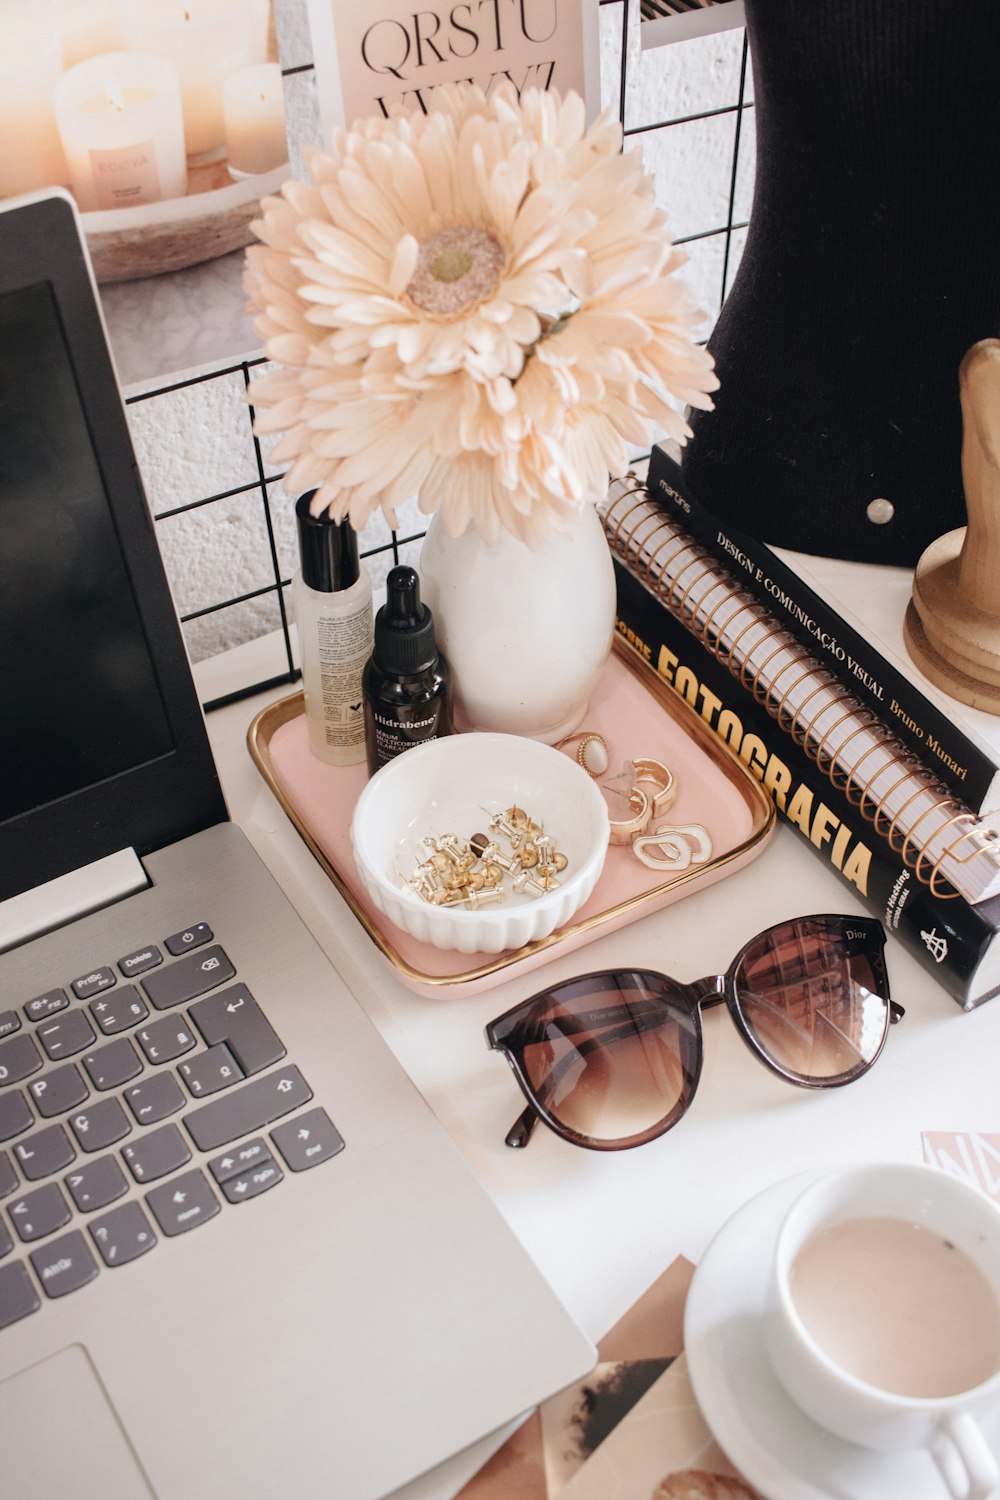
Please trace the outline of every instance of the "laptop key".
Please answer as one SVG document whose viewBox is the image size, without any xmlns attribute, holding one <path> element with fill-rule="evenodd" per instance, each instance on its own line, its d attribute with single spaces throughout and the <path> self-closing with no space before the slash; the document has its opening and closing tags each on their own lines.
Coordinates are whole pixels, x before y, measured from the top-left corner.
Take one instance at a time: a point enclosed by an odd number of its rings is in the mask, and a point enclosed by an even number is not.
<svg viewBox="0 0 1000 1500">
<path fill-rule="evenodd" d="M 78 1210 L 82 1212 L 92 1212 L 105 1207 L 126 1192 L 129 1184 L 116 1158 L 112 1154 L 83 1162 L 78 1169 L 68 1174 L 64 1180 Z"/>
<path fill-rule="evenodd" d="M 207 923 L 201 922 L 170 936 L 165 939 L 164 945 L 172 956 L 179 956 L 185 952 L 211 941 L 215 935 Z"/>
<path fill-rule="evenodd" d="M 112 1097 L 96 1101 L 85 1110 L 71 1116 L 70 1123 L 81 1148 L 88 1153 L 102 1151 L 131 1133 L 132 1125 L 117 1098 Z"/>
<path fill-rule="evenodd" d="M 261 1166 L 227 1179 L 221 1184 L 223 1192 L 229 1203 L 239 1203 L 258 1196 L 284 1179 L 279 1166 L 271 1157 Z"/>
<path fill-rule="evenodd" d="M 165 1010 L 194 999 L 235 976 L 235 969 L 221 947 L 215 946 L 193 954 L 150 974 L 142 981 L 146 994 L 156 1009 Z"/>
<path fill-rule="evenodd" d="M 164 1016 L 135 1033 L 148 1060 L 152 1063 L 160 1063 L 172 1061 L 195 1047 L 198 1041 L 191 1028 L 174 1016 Z"/>
<path fill-rule="evenodd" d="M 258 1004 L 245 985 L 239 984 L 192 1004 L 189 1014 L 209 1046 L 223 1042 L 228 1045 L 246 1075 L 255 1074 L 280 1061 L 285 1055 L 285 1048 Z"/>
<path fill-rule="evenodd" d="M 160 1072 L 145 1078 L 124 1091 L 124 1097 L 139 1124 L 148 1125 L 161 1121 L 185 1106 L 188 1101 L 176 1079 L 170 1072 Z"/>
<path fill-rule="evenodd" d="M 0 1329 L 10 1325 L 38 1309 L 42 1304 L 25 1265 L 20 1260 L 0 1268 Z"/>
<path fill-rule="evenodd" d="M 304 1171 L 329 1159 L 344 1149 L 344 1141 L 324 1109 L 317 1107 L 277 1127 L 269 1133 L 286 1164 L 294 1172 Z"/>
<path fill-rule="evenodd" d="M 56 1298 L 66 1295 L 93 1280 L 98 1273 L 97 1265 L 81 1231 L 75 1229 L 50 1244 L 31 1253 L 30 1259 L 48 1297 Z"/>
<path fill-rule="evenodd" d="M 121 1086 L 142 1072 L 143 1064 L 127 1037 L 120 1037 L 115 1040 L 82 1057 L 83 1065 L 95 1088 L 104 1091 Z"/>
<path fill-rule="evenodd" d="M 214 1217 L 220 1210 L 220 1204 L 213 1194 L 203 1173 L 198 1169 L 194 1169 L 146 1193 L 146 1201 L 164 1234 L 170 1238 L 185 1232 Z"/>
<path fill-rule="evenodd" d="M 20 1017 L 15 1010 L 9 1010 L 4 1012 L 0 1013 L 0 1039 L 7 1037 L 20 1029 L 21 1025 Z"/>
<path fill-rule="evenodd" d="M 131 979 L 146 971 L 161 964 L 163 960 L 159 948 L 155 945 L 149 945 L 118 960 L 117 965 L 123 976 L 127 979 Z"/>
<path fill-rule="evenodd" d="M 196 1145 L 202 1151 L 212 1150 L 255 1131 L 306 1103 L 313 1097 L 311 1090 L 297 1067 L 291 1066 L 255 1078 L 190 1111 L 183 1121 Z"/>
<path fill-rule="evenodd" d="M 83 1103 L 89 1096 L 89 1090 L 75 1065 L 67 1062 L 27 1085 L 27 1089 L 40 1115 L 46 1119 L 67 1112 Z"/>
<path fill-rule="evenodd" d="M 112 987 L 117 983 L 117 979 L 112 969 L 104 966 L 86 975 L 72 981 L 71 986 L 78 999 L 87 1000 L 104 990 Z"/>
<path fill-rule="evenodd" d="M 26 1016 L 31 1022 L 36 1022 L 66 1008 L 69 1004 L 69 999 L 63 989 L 54 989 L 36 997 L 25 1004 L 23 1008 Z"/>
<path fill-rule="evenodd" d="M 263 1137 L 259 1136 L 236 1147 L 209 1161 L 208 1166 L 215 1180 L 221 1184 L 227 1179 L 271 1159 L 271 1154 Z"/>
<path fill-rule="evenodd" d="M 5 1094 L 0 1094 L 0 1141 L 6 1141 L 17 1135 L 34 1123 L 34 1117 L 21 1091 L 15 1090 Z"/>
<path fill-rule="evenodd" d="M 179 1065 L 178 1072 L 194 1097 L 199 1098 L 218 1092 L 243 1079 L 244 1074 L 227 1046 L 220 1043 L 196 1054 L 192 1059 Z"/>
<path fill-rule="evenodd" d="M 9 1231 L 1 1219 L 0 1222 L 0 1259 L 6 1257 L 14 1248 L 14 1242 Z"/>
<path fill-rule="evenodd" d="M 25 1242 L 30 1242 L 48 1235 L 66 1223 L 71 1217 L 69 1208 L 58 1184 L 48 1183 L 12 1201 L 9 1206 L 10 1218 L 20 1239 Z"/>
<path fill-rule="evenodd" d="M 90 1001 L 88 1008 L 94 1020 L 104 1035 L 113 1035 L 136 1025 L 150 1014 L 135 985 L 123 986 L 113 994 Z"/>
<path fill-rule="evenodd" d="M 84 1050 L 95 1041 L 95 1033 L 86 1012 L 77 1008 L 56 1020 L 50 1020 L 39 1026 L 37 1034 L 49 1058 L 56 1061 Z"/>
<path fill-rule="evenodd" d="M 14 1146 L 14 1155 L 26 1181 L 37 1181 L 51 1176 L 67 1167 L 76 1157 L 76 1152 L 61 1124 L 53 1124 L 26 1137 Z"/>
<path fill-rule="evenodd" d="M 134 1260 L 154 1247 L 157 1242 L 155 1234 L 140 1204 L 134 1201 L 130 1201 L 91 1221 L 89 1230 L 106 1265 L 113 1268 Z"/>
<path fill-rule="evenodd" d="M 176 1125 L 169 1124 L 149 1133 L 123 1149 L 121 1153 L 136 1180 L 140 1182 L 152 1181 L 164 1176 L 191 1160 L 191 1152 Z"/>
<path fill-rule="evenodd" d="M 18 1179 L 7 1152 L 0 1152 L 0 1199 L 8 1196 L 18 1185 Z"/>
<path fill-rule="evenodd" d="M 38 1070 L 42 1065 L 42 1059 L 31 1036 L 27 1034 L 14 1036 L 0 1043 L 0 1088 L 20 1081 Z"/>
</svg>

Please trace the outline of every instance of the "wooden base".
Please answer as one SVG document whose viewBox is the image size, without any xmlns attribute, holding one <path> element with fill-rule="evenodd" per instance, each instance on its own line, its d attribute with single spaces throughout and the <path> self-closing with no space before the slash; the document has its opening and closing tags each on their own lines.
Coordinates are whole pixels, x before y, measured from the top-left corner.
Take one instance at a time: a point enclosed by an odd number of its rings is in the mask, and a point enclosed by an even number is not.
<svg viewBox="0 0 1000 1500">
<path fill-rule="evenodd" d="M 904 643 L 911 658 L 929 680 L 958 701 L 986 712 L 1000 715 L 1000 669 L 994 681 L 987 682 L 954 665 L 941 656 L 929 639 L 913 600 L 907 606 L 903 624 Z"/>
<path fill-rule="evenodd" d="M 969 524 L 937 538 L 922 554 L 915 569 L 911 599 L 904 623 L 904 638 L 908 652 L 931 680 L 961 702 L 1000 715 L 1000 339 L 985 339 L 972 346 L 963 359 L 958 373 L 963 419 L 962 473 Z"/>
</svg>

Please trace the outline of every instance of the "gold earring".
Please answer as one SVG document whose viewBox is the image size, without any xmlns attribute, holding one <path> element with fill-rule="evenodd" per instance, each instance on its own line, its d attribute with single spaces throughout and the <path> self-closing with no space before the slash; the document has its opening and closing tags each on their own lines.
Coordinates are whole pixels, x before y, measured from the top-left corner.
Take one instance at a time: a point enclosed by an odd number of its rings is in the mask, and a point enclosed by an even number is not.
<svg viewBox="0 0 1000 1500">
<path fill-rule="evenodd" d="M 652 813 L 652 805 L 648 796 L 641 788 L 633 786 L 627 798 L 629 807 L 634 815 L 629 819 L 617 821 L 612 819 L 609 826 L 609 842 L 614 845 L 622 845 L 629 844 L 637 834 L 641 834 L 647 826 Z"/>
<path fill-rule="evenodd" d="M 632 850 L 638 860 L 649 868 L 659 870 L 681 871 L 692 865 L 702 865 L 711 858 L 713 847 L 711 836 L 702 824 L 691 823 L 678 825 L 660 824 L 648 835 L 632 839 Z"/>
</svg>

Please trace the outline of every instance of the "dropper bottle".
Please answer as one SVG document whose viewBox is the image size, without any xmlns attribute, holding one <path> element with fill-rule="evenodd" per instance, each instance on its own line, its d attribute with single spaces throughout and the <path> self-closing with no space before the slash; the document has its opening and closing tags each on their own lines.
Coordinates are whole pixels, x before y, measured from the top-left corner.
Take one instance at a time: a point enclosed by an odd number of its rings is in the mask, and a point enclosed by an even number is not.
<svg viewBox="0 0 1000 1500">
<path fill-rule="evenodd" d="M 451 670 L 437 647 L 433 617 L 421 599 L 418 573 L 410 566 L 396 566 L 388 573 L 386 603 L 377 612 L 374 627 L 374 645 L 362 678 L 367 758 L 370 775 L 401 753 L 416 746 L 453 733 Z"/>
</svg>

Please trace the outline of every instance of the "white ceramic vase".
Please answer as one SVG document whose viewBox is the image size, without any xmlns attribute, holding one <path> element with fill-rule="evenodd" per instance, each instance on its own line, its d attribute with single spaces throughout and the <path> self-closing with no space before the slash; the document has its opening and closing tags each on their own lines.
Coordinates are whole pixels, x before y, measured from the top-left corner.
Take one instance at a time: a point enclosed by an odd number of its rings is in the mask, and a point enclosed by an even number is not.
<svg viewBox="0 0 1000 1500">
<path fill-rule="evenodd" d="M 452 669 L 458 727 L 523 735 L 552 744 L 580 726 L 611 649 L 615 625 L 615 578 L 608 543 L 595 507 L 587 504 L 570 527 L 533 550 L 506 532 L 494 543 L 487 543 L 472 525 L 459 537 L 450 536 L 435 514 L 422 546 L 420 561 L 422 596 L 435 616 L 439 644 Z"/>
</svg>

